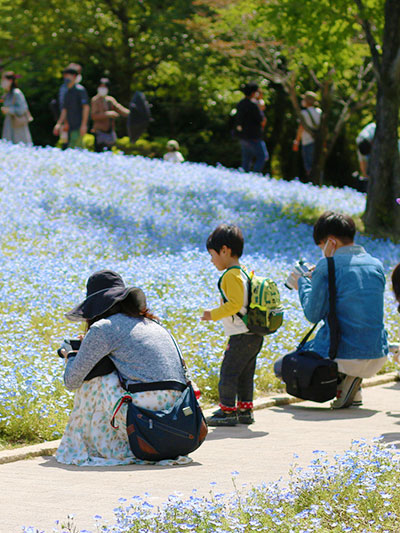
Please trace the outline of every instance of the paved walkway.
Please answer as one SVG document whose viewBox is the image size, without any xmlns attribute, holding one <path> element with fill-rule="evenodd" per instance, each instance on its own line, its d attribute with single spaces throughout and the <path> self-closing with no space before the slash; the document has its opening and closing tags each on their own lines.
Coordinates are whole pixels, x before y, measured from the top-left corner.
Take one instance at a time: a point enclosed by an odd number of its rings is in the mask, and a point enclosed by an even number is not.
<svg viewBox="0 0 400 533">
<path fill-rule="evenodd" d="M 313 456 L 313 449 L 325 450 L 331 455 L 346 450 L 353 439 L 363 438 L 368 439 L 382 435 L 386 442 L 400 444 L 400 383 L 393 382 L 364 390 L 364 407 L 360 409 L 351 409 L 332 411 L 325 406 L 307 402 L 256 411 L 256 423 L 249 427 L 219 428 L 211 430 L 206 443 L 192 455 L 194 462 L 190 465 L 179 467 L 128 466 L 109 468 L 82 468 L 59 465 L 52 456 L 35 458 L 0 465 L 0 533 L 20 533 L 22 525 L 33 525 L 48 533 L 52 531 L 56 519 L 64 520 L 69 513 L 74 514 L 78 528 L 95 531 L 93 516 L 97 514 L 112 522 L 113 508 L 117 506 L 120 496 L 129 499 L 136 495 L 151 494 L 148 498 L 152 503 L 160 503 L 177 490 L 189 496 L 193 488 L 198 489 L 198 493 L 207 495 L 212 487 L 211 482 L 217 483 L 213 490 L 220 492 L 232 492 L 232 472 L 238 470 L 237 485 L 274 481 L 287 476 L 295 452 L 300 456 L 296 461 L 299 465 L 307 465 Z"/>
</svg>

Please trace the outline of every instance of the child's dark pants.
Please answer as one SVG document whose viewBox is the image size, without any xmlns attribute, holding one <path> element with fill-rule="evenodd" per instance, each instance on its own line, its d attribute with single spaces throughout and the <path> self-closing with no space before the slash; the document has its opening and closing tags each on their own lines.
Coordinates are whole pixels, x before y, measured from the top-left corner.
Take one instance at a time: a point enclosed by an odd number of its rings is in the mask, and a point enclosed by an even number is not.
<svg viewBox="0 0 400 533">
<path fill-rule="evenodd" d="M 219 386 L 219 392 L 220 404 L 222 408 L 234 409 L 236 406 L 236 397 L 240 408 L 242 404 L 251 404 L 253 399 L 254 380 L 254 376 L 256 365 L 256 358 L 261 349 L 263 342 L 263 337 L 257 334 L 242 334 L 234 335 L 229 338 L 228 344 L 221 367 Z"/>
</svg>

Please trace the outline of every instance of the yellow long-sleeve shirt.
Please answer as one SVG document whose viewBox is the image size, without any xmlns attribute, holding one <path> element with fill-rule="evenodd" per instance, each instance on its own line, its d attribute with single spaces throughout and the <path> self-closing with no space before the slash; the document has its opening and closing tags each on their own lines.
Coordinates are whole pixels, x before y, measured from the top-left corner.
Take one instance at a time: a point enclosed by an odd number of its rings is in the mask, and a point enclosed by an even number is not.
<svg viewBox="0 0 400 533">
<path fill-rule="evenodd" d="M 245 314 L 248 301 L 248 283 L 246 275 L 240 268 L 230 268 L 222 275 L 220 281 L 222 293 L 227 301 L 225 303 L 221 297 L 221 305 L 211 311 L 211 317 L 213 321 L 222 320 L 226 334 L 229 336 L 248 332 L 248 329 L 241 318 L 237 314 L 238 312 Z"/>
</svg>

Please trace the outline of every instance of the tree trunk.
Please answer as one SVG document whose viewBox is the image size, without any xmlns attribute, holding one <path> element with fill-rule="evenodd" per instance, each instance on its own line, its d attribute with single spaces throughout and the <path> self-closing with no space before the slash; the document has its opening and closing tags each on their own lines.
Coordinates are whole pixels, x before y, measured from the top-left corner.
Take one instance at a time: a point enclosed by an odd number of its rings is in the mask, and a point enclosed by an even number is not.
<svg viewBox="0 0 400 533">
<path fill-rule="evenodd" d="M 367 231 L 377 236 L 388 237 L 400 237 L 400 209 L 395 199 L 400 196 L 400 165 L 397 133 L 399 106 L 398 98 L 395 98 L 394 91 L 387 87 L 383 87 L 378 90 L 376 113 L 376 131 L 368 169 L 369 177 L 367 205 L 363 220 Z"/>
<path fill-rule="evenodd" d="M 312 183 L 316 185 L 322 186 L 324 181 L 324 171 L 328 153 L 327 147 L 329 134 L 328 123 L 328 117 L 330 116 L 332 103 L 332 83 L 328 80 L 321 84 L 321 103 L 322 111 L 320 125 L 314 137 L 315 144 L 312 168 L 310 175 Z"/>
<path fill-rule="evenodd" d="M 310 173 L 310 177 L 313 184 L 316 185 L 322 186 L 324 181 L 324 171 L 326 160 L 326 151 L 324 148 L 325 142 L 325 138 L 321 129 L 315 134 L 314 140 L 314 151 L 312 168 Z"/>
<path fill-rule="evenodd" d="M 378 88 L 376 110 L 376 131 L 369 163 L 369 178 L 367 204 L 363 219 L 367 231 L 377 236 L 400 238 L 400 208 L 396 202 L 396 198 L 400 196 L 400 165 L 398 143 L 398 123 L 400 100 L 400 2 L 396 0 L 387 0 L 385 6 L 385 22 L 382 52 L 378 73 Z"/>
</svg>

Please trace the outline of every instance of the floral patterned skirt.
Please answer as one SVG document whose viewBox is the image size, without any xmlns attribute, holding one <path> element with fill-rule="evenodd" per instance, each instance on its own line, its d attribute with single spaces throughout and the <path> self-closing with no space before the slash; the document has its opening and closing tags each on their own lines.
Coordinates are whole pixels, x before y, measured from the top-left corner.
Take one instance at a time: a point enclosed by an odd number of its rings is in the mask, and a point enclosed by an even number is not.
<svg viewBox="0 0 400 533">
<path fill-rule="evenodd" d="M 115 422 L 119 429 L 114 429 L 110 423 L 115 403 L 127 392 L 121 387 L 116 371 L 106 376 L 98 377 L 84 383 L 75 393 L 74 404 L 68 423 L 55 457 L 58 462 L 83 466 L 108 466 L 132 464 L 159 464 L 163 465 L 184 464 L 191 462 L 190 458 L 186 456 L 180 456 L 173 460 L 165 460 L 155 463 L 135 458 L 130 448 L 126 428 L 126 420 L 127 404 L 123 405 L 116 415 Z M 134 404 L 152 410 L 171 409 L 181 393 L 174 390 L 140 392 L 131 395 Z"/>
</svg>

